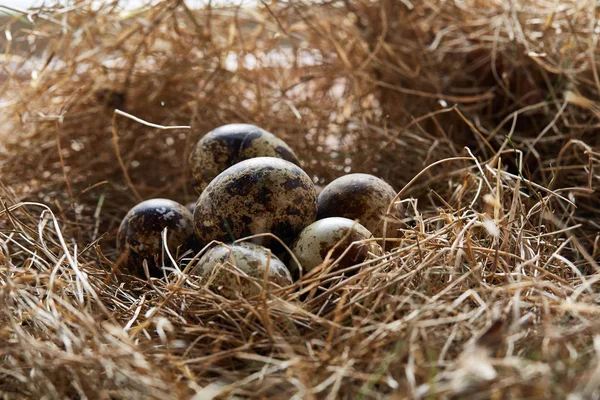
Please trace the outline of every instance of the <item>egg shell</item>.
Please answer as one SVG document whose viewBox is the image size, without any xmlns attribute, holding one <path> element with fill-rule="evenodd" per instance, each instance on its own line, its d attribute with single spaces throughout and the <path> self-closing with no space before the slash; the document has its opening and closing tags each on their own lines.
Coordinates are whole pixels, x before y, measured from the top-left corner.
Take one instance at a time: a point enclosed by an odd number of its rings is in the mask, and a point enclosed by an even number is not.
<svg viewBox="0 0 600 400">
<path fill-rule="evenodd" d="M 161 257 L 163 248 L 162 231 L 167 227 L 167 242 L 170 253 L 174 256 L 180 246 L 180 253 L 192 247 L 194 242 L 193 217 L 189 210 L 182 205 L 172 200 L 158 198 L 144 201 L 136 205 L 126 214 L 119 227 L 117 235 L 117 248 L 120 253 L 126 253 L 127 264 L 131 271 L 144 278 L 143 260 L 147 260 L 151 276 L 162 276 L 162 271 L 155 263 L 155 256 Z"/>
<path fill-rule="evenodd" d="M 318 197 L 318 219 L 330 217 L 343 217 L 353 220 L 358 220 L 363 226 L 377 237 L 383 237 L 383 218 L 386 214 L 389 205 L 395 197 L 397 193 L 390 185 L 381 179 L 369 174 L 356 173 L 343 176 L 332 181 L 321 191 Z M 385 237 L 393 238 L 398 236 L 397 231 L 399 224 L 389 220 Z M 401 207 L 395 205 L 392 209 L 392 215 L 401 220 L 403 213 Z"/>
<path fill-rule="evenodd" d="M 217 176 L 200 195 L 194 214 L 195 229 L 199 240 L 206 245 L 213 240 L 227 242 L 257 234 L 270 232 L 289 245 L 303 228 L 315 221 L 317 208 L 316 193 L 313 182 L 303 170 L 288 161 L 269 157 L 260 157 L 243 161 L 229 168 Z M 269 247 L 277 241 L 267 237 L 253 239 L 253 242 Z"/>
<path fill-rule="evenodd" d="M 300 166 L 299 160 L 292 150 L 285 142 L 269 132 L 256 126 L 248 124 L 228 124 L 215 129 L 209 132 L 199 140 L 189 157 L 189 164 L 195 189 L 199 193 L 219 174 L 229 167 L 247 159 L 258 157 L 273 157 L 283 159 Z"/>
<path fill-rule="evenodd" d="M 334 249 L 329 260 L 332 262 L 336 260 L 351 246 L 347 252 L 337 265 L 336 269 L 344 269 L 364 262 L 367 258 L 369 251 L 379 252 L 377 243 L 372 242 L 351 244 L 372 238 L 372 234 L 364 226 L 350 219 L 339 217 L 331 217 L 316 221 L 303 230 L 293 244 L 291 249 L 303 268 L 303 275 L 322 264 L 330 251 Z M 300 272 L 295 262 L 290 262 L 290 269 L 292 276 L 297 277 Z"/>
<path fill-rule="evenodd" d="M 267 288 L 275 288 L 274 284 L 280 287 L 291 285 L 292 279 L 286 266 L 276 256 L 271 254 L 269 249 L 249 242 L 236 243 L 238 244 L 220 245 L 210 248 L 199 260 L 200 267 L 197 273 L 202 277 L 224 297 L 232 299 L 241 296 L 248 298 L 256 296 L 260 293 L 264 281 L 265 273 L 268 266 L 267 281 Z M 256 279 L 249 279 L 233 269 L 232 265 L 250 277 Z"/>
</svg>

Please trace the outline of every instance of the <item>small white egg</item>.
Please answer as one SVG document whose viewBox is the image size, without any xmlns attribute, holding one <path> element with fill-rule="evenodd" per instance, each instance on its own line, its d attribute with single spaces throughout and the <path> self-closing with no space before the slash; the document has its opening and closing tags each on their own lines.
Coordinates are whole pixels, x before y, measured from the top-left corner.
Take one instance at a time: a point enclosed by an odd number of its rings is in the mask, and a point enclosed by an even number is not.
<svg viewBox="0 0 600 400">
<path fill-rule="evenodd" d="M 333 249 L 330 259 L 331 262 L 335 261 L 345 252 L 344 256 L 339 262 L 336 269 L 344 269 L 365 261 L 369 252 L 379 253 L 379 246 L 374 242 L 367 242 L 372 236 L 370 231 L 360 224 L 350 219 L 339 217 L 332 217 L 319 220 L 310 225 L 303 230 L 293 244 L 291 249 L 302 267 L 304 275 L 323 263 L 329 252 Z M 293 276 L 298 276 L 299 272 L 297 265 L 292 261 L 290 267 Z M 353 243 L 366 241 L 362 243 Z"/>
</svg>

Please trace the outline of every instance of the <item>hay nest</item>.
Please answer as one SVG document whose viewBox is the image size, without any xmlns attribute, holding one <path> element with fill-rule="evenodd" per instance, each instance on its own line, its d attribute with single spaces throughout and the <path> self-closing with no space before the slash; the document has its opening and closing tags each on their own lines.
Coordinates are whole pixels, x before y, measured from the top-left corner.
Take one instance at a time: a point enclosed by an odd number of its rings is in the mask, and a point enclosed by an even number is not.
<svg viewBox="0 0 600 400">
<path fill-rule="evenodd" d="M 3 398 L 211 398 L 215 397 L 312 398 L 379 398 L 389 396 L 421 398 L 592 398 L 600 396 L 599 292 L 600 156 L 600 88 L 595 1 L 459 1 L 266 1 L 255 7 L 217 6 L 191 10 L 184 1 L 161 1 L 151 7 L 123 11 L 116 3 L 81 1 L 64 8 L 23 11 L 1 7 L 4 52 L 0 80 L 0 175 L 2 182 L 0 225 L 1 306 L 0 387 Z M 121 218 L 140 198 L 167 197 L 183 203 L 194 200 L 185 160 L 193 143 L 208 130 L 229 122 L 252 122 L 284 138 L 302 157 L 305 170 L 321 185 L 349 171 L 378 174 L 396 187 L 407 210 L 401 237 L 392 251 L 355 268 L 361 272 L 349 277 L 335 275 L 326 268 L 293 287 L 252 300 L 227 300 L 173 266 L 168 279 L 139 280 L 118 269 L 114 235 Z M 116 109 L 160 126 L 189 125 L 191 129 L 159 129 L 115 113 Z"/>
</svg>

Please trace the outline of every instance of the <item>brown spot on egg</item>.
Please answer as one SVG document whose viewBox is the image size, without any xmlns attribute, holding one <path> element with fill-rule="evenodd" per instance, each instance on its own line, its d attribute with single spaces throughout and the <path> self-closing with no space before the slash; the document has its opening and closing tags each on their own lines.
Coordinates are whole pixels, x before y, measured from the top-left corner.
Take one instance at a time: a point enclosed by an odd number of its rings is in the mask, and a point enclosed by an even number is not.
<svg viewBox="0 0 600 400">
<path fill-rule="evenodd" d="M 297 178 L 295 179 L 291 179 L 287 180 L 284 184 L 284 188 L 287 190 L 296 189 L 294 188 L 302 187 L 302 185 L 303 183 L 301 178 Z"/>
<path fill-rule="evenodd" d="M 275 150 L 276 154 L 278 154 L 280 158 L 290 161 L 297 158 L 296 156 L 287 145 L 280 145 L 276 147 L 275 146 Z"/>
</svg>

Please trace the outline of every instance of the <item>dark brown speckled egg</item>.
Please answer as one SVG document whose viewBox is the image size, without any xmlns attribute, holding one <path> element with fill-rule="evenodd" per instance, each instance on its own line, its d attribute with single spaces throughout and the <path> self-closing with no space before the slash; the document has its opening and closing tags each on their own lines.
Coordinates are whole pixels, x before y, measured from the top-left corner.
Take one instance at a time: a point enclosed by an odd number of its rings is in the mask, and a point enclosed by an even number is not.
<svg viewBox="0 0 600 400">
<path fill-rule="evenodd" d="M 149 269 L 152 276 L 162 276 L 162 272 L 155 262 L 156 256 L 161 264 L 163 246 L 162 231 L 167 227 L 167 242 L 169 250 L 174 257 L 178 249 L 180 254 L 191 246 L 194 239 L 193 216 L 186 207 L 176 202 L 166 199 L 158 198 L 144 201 L 138 204 L 129 211 L 121 222 L 117 236 L 117 248 L 120 253 L 127 252 L 127 263 L 129 268 L 139 276 L 144 277 L 143 260 L 147 260 Z M 171 262 L 165 256 L 165 265 L 170 266 Z"/>
<path fill-rule="evenodd" d="M 197 236 L 201 243 L 207 244 L 212 240 L 230 242 L 240 238 L 263 233 L 272 233 L 289 245 L 303 228 L 315 221 L 317 209 L 315 186 L 308 175 L 297 166 L 287 161 L 270 157 L 259 157 L 243 161 L 227 169 L 217 176 L 206 188 L 199 197 L 194 214 L 194 220 Z M 253 242 L 270 247 L 275 241 L 265 237 L 253 239 Z"/>
<path fill-rule="evenodd" d="M 335 269 L 344 269 L 364 262 L 370 252 L 375 255 L 381 255 L 381 250 L 379 245 L 372 241 L 366 241 L 372 238 L 372 234 L 364 226 L 350 219 L 339 217 L 332 217 L 319 220 L 310 225 L 303 230 L 290 248 L 298 260 L 305 274 L 322 264 L 330 251 L 333 250 L 329 261 L 333 262 L 344 254 Z M 294 277 L 298 277 L 299 273 L 297 265 L 292 261 L 290 265 L 290 271 Z"/>
<path fill-rule="evenodd" d="M 318 197 L 318 219 L 330 217 L 343 217 L 353 220 L 358 220 L 363 226 L 377 237 L 383 237 L 383 218 L 386 214 L 389 205 L 397 193 L 388 183 L 370 174 L 355 173 L 343 176 L 334 180 L 323 189 Z M 386 237 L 391 238 L 397 237 L 398 224 L 391 222 L 394 218 L 389 218 Z M 400 205 L 394 205 L 391 217 L 398 219 L 402 218 L 403 213 Z"/>
<path fill-rule="evenodd" d="M 285 142 L 274 135 L 256 126 L 248 124 L 228 124 L 215 129 L 209 132 L 199 140 L 189 157 L 189 164 L 193 183 L 196 190 L 199 194 L 217 175 L 238 162 L 257 157 L 271 157 L 280 158 L 300 166 L 299 160 L 292 150 Z"/>
<path fill-rule="evenodd" d="M 238 244 L 220 245 L 211 248 L 200 258 L 198 274 L 204 278 L 204 282 L 211 286 L 217 292 L 227 298 L 245 297 L 247 298 L 257 296 L 263 286 L 266 271 L 267 283 L 266 288 L 270 289 L 292 285 L 292 279 L 286 266 L 266 248 L 252 243 L 243 242 Z"/>
</svg>

